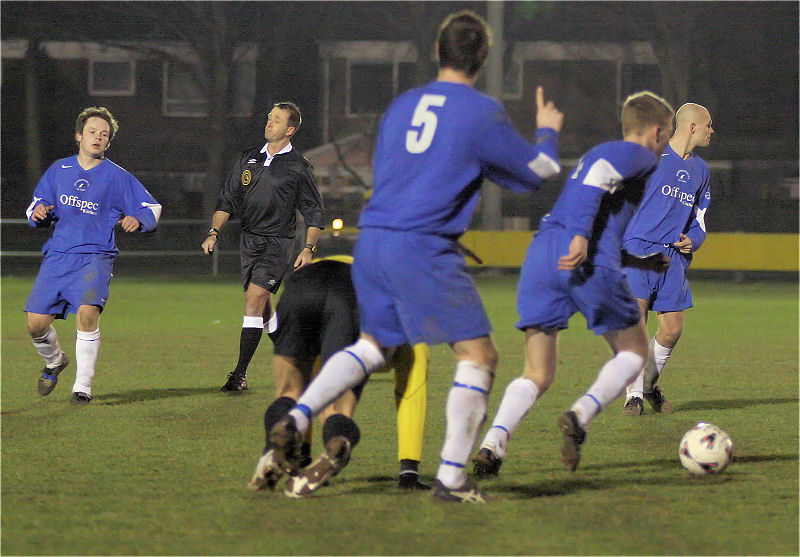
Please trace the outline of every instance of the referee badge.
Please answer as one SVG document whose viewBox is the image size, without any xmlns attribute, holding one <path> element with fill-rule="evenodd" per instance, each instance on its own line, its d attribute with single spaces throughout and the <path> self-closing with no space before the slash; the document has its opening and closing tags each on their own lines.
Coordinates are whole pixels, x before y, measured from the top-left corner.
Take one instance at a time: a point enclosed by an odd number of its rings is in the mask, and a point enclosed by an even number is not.
<svg viewBox="0 0 800 557">
<path fill-rule="evenodd" d="M 244 170 L 241 176 L 241 183 L 244 187 L 245 186 L 249 185 L 252 179 L 252 175 L 250 171 L 251 170 Z"/>
</svg>

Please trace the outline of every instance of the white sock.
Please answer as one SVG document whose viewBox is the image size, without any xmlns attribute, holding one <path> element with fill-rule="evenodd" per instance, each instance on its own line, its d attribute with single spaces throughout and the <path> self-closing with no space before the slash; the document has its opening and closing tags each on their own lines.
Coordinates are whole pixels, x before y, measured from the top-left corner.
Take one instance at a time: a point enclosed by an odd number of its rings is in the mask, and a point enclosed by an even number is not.
<svg viewBox="0 0 800 557">
<path fill-rule="evenodd" d="M 574 403 L 571 409 L 576 413 L 581 426 L 585 428 L 600 411 L 622 394 L 627 384 L 631 382 L 640 371 L 644 363 L 644 359 L 636 353 L 628 351 L 621 351 L 602 367 L 594 383 L 585 394 Z"/>
<path fill-rule="evenodd" d="M 278 326 L 278 319 L 277 312 L 274 312 L 269 319 L 267 325 L 267 332 L 271 334 L 277 330 Z"/>
<path fill-rule="evenodd" d="M 644 383 L 643 387 L 646 392 L 651 392 L 665 366 L 671 355 L 672 349 L 663 346 L 658 343 L 654 336 L 649 344 L 648 357 L 645 366 L 643 378 Z"/>
<path fill-rule="evenodd" d="M 441 462 L 436 478 L 449 488 L 458 488 L 466 481 L 466 466 L 478 435 L 486 417 L 488 398 L 493 378 L 492 369 L 474 362 L 460 361 L 456 367 L 453 387 L 450 389 L 446 405 L 446 434 L 441 454 Z"/>
<path fill-rule="evenodd" d="M 634 379 L 626 388 L 626 400 L 632 397 L 643 399 L 644 385 L 644 376 L 645 372 L 643 368 L 638 375 Z"/>
<path fill-rule="evenodd" d="M 535 403 L 539 395 L 539 390 L 534 381 L 521 377 L 512 381 L 507 387 L 491 427 L 486 434 L 480 448 L 488 448 L 500 458 L 504 458 L 507 452 L 507 444 L 516 429 Z"/>
<path fill-rule="evenodd" d="M 99 328 L 92 332 L 77 331 L 76 342 L 76 378 L 73 387 L 73 392 L 81 392 L 91 395 L 91 385 L 95 372 L 95 367 L 99 351 L 100 341 L 100 333 Z"/>
<path fill-rule="evenodd" d="M 32 338 L 33 344 L 37 352 L 45 360 L 45 366 L 52 369 L 58 367 L 62 362 L 64 354 L 59 344 L 56 330 L 51 324 L 48 330 L 42 337 Z"/>
<path fill-rule="evenodd" d="M 317 375 L 299 399 L 296 406 L 288 413 L 295 418 L 298 430 L 302 434 L 307 430 L 311 418 L 316 415 L 345 392 L 359 384 L 365 377 L 384 364 L 385 360 L 380 350 L 371 342 L 360 338 L 356 343 L 332 355 L 324 364 Z"/>
</svg>

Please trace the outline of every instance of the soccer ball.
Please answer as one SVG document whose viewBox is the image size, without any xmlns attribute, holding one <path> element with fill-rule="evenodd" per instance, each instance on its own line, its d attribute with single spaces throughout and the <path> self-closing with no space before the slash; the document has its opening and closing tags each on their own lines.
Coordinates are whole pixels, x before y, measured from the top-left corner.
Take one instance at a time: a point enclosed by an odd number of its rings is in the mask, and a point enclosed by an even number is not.
<svg viewBox="0 0 800 557">
<path fill-rule="evenodd" d="M 697 475 L 717 474 L 723 471 L 731 461 L 733 452 L 733 443 L 729 435 L 720 428 L 712 424 L 700 422 L 684 434 L 679 445 L 679 457 L 682 465 L 691 473 Z"/>
</svg>

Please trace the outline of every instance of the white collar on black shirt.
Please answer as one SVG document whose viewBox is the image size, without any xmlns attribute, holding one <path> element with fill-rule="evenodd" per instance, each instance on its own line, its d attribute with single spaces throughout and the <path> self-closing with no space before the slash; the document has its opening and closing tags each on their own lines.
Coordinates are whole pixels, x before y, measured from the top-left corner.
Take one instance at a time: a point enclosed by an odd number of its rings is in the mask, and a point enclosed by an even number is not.
<svg viewBox="0 0 800 557">
<path fill-rule="evenodd" d="M 280 154 L 284 154 L 290 152 L 292 149 L 292 145 L 290 141 L 283 149 L 273 155 L 270 154 L 267 148 L 269 143 L 266 143 L 260 152 L 262 153 L 266 153 L 266 158 L 264 162 L 264 166 L 270 166 L 271 163 L 275 155 Z"/>
</svg>

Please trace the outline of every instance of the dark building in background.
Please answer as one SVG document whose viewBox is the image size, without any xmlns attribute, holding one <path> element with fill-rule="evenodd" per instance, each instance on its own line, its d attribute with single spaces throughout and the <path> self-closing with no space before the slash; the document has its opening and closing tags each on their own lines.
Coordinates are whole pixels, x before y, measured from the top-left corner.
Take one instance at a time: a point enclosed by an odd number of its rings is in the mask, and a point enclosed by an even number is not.
<svg viewBox="0 0 800 557">
<path fill-rule="evenodd" d="M 379 116 L 396 94 L 436 76 L 432 42 L 441 15 L 463 6 L 485 14 L 485 3 L 415 2 L 89 2 L 2 2 L 2 218 L 21 218 L 39 174 L 55 159 L 74 153 L 74 116 L 87 105 L 107 105 L 120 120 L 121 128 L 108 157 L 138 175 L 164 206 L 164 218 L 203 218 L 208 209 L 210 185 L 241 149 L 263 140 L 264 119 L 273 102 L 294 99 L 304 111 L 304 123 L 295 143 L 314 161 L 331 217 L 342 216 L 352 225 L 371 181 L 371 148 Z M 505 9 L 504 103 L 520 132 L 531 134 L 535 125 L 533 92 L 538 83 L 566 114 L 560 149 L 566 167 L 590 145 L 618 135 L 618 106 L 628 93 L 646 88 L 663 94 L 677 106 L 690 100 L 709 107 L 717 130 L 711 147 L 698 153 L 711 163 L 714 199 L 709 225 L 715 231 L 797 231 L 798 185 L 798 6 L 789 2 L 640 3 L 620 2 L 508 2 Z M 205 28 L 187 25 L 197 33 L 217 32 L 211 8 L 224 15 L 227 79 L 220 116 L 209 96 L 212 70 L 200 37 L 177 33 L 184 10 L 194 17 L 211 17 Z M 556 179 L 538 195 L 504 197 L 503 215 L 506 228 L 533 228 L 559 191 Z M 31 175 L 31 126 L 35 126 L 39 172 Z M 11 241 L 4 226 L 3 250 Z"/>
</svg>

